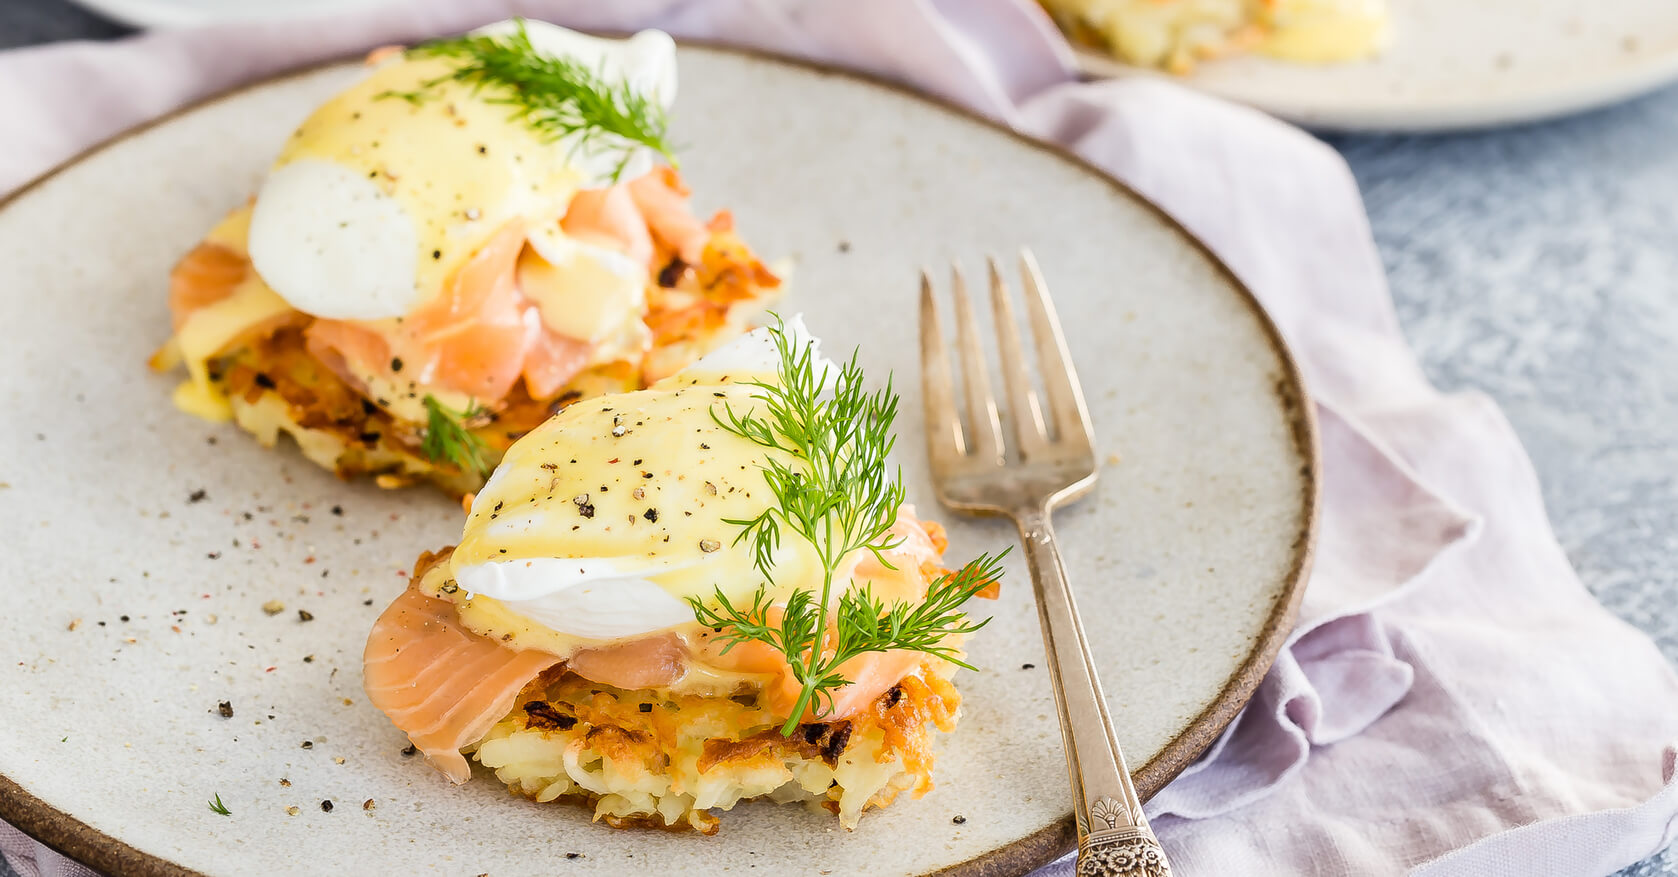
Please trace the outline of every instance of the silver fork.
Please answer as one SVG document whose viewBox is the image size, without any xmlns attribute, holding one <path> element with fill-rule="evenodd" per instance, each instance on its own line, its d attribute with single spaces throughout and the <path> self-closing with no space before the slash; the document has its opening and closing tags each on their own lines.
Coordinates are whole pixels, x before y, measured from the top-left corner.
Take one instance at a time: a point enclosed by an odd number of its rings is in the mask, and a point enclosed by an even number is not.
<svg viewBox="0 0 1678 877">
<path fill-rule="evenodd" d="M 1057 317 L 1033 255 L 1022 249 L 1021 268 L 1046 405 L 1031 386 L 1032 366 L 1024 356 L 1007 285 L 994 258 L 988 263 L 1010 438 L 1004 438 L 997 402 L 990 390 L 986 357 L 960 268 L 952 268 L 952 290 L 967 423 L 956 410 L 951 371 L 930 278 L 922 272 L 921 344 L 929 458 L 939 499 L 953 510 L 1010 516 L 1019 528 L 1034 586 L 1069 770 L 1078 840 L 1077 876 L 1169 877 L 1169 864 L 1147 822 L 1121 753 L 1051 525 L 1051 510 L 1090 491 L 1098 475 L 1089 415 Z"/>
</svg>

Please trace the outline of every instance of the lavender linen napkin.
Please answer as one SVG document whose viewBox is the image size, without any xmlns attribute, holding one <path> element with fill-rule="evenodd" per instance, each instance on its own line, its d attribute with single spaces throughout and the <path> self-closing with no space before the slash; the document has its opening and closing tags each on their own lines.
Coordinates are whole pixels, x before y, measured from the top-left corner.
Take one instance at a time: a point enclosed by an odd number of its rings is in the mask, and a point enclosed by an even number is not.
<svg viewBox="0 0 1678 877">
<path fill-rule="evenodd" d="M 1323 432 L 1323 504 L 1318 556 L 1296 631 L 1250 707 L 1211 752 L 1149 803 L 1148 810 L 1181 875 L 1601 875 L 1653 854 L 1678 834 L 1678 678 L 1645 637 L 1610 616 L 1583 590 L 1549 531 L 1534 474 L 1511 429 L 1488 399 L 1475 395 L 1442 396 L 1428 385 L 1401 339 L 1355 185 L 1339 157 L 1305 134 L 1256 114 L 1153 81 L 1077 83 L 1064 44 L 1033 5 L 1017 0 L 504 0 L 475 3 L 425 0 L 332 22 L 165 33 L 108 44 L 27 49 L 0 55 L 0 191 L 13 188 L 85 146 L 198 97 L 277 71 L 386 43 L 410 41 L 517 14 L 584 28 L 620 30 L 651 26 L 845 64 L 900 79 L 1032 133 L 1067 144 L 1162 205 L 1211 246 L 1257 293 L 1293 347 L 1316 399 Z M 0 850 L 24 876 L 87 873 L 0 825 Z M 1041 871 L 1042 877 L 1070 873 L 1064 860 Z"/>
</svg>

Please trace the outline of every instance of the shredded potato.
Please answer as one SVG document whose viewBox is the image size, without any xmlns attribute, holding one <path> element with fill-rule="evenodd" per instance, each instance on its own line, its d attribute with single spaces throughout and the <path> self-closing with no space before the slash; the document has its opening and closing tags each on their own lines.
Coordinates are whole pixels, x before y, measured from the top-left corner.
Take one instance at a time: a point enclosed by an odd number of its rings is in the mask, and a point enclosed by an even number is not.
<svg viewBox="0 0 1678 877">
<path fill-rule="evenodd" d="M 729 809 L 742 800 L 764 798 L 783 803 L 802 801 L 836 814 L 844 828 L 854 828 L 866 808 L 888 806 L 902 791 L 918 797 L 932 787 L 933 738 L 955 730 L 961 698 L 947 677 L 953 666 L 930 658 L 864 712 L 841 722 L 800 724 L 789 738 L 779 734 L 780 721 L 745 698 L 670 696 L 651 691 L 627 691 L 593 683 L 560 669 L 528 685 L 510 714 L 492 728 L 478 746 L 474 756 L 513 791 L 539 802 L 576 799 L 592 806 L 595 818 L 616 827 L 653 826 L 716 833 L 720 821 L 712 811 Z"/>
</svg>

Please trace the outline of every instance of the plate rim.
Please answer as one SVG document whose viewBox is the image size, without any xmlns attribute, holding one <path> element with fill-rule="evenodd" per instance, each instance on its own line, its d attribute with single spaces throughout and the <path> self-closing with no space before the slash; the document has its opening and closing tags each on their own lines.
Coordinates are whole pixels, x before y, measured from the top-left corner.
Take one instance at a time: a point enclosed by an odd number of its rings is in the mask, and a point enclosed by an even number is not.
<svg viewBox="0 0 1678 877">
<path fill-rule="evenodd" d="M 1143 207 L 1207 258 L 1252 312 L 1283 369 L 1275 395 L 1286 416 L 1295 448 L 1303 459 L 1303 521 L 1289 549 L 1292 555 L 1281 595 L 1266 618 L 1255 645 L 1213 700 L 1159 753 L 1131 773 L 1141 800 L 1148 800 L 1200 756 L 1228 728 L 1255 693 L 1293 629 L 1312 565 L 1320 522 L 1321 452 L 1317 414 L 1300 368 L 1277 325 L 1245 282 L 1208 246 L 1161 207 L 1113 175 L 1062 145 L 1032 137 L 943 97 L 919 91 L 896 79 L 831 63 L 705 39 L 677 39 L 678 47 L 703 49 L 844 78 L 944 109 L 1085 171 Z M 62 855 L 105 873 L 154 877 L 205 877 L 209 876 L 132 846 L 39 799 L 0 772 L 0 818 Z M 361 54 L 302 65 L 213 93 L 104 139 L 63 160 L 0 199 L 0 211 L 10 210 L 23 198 L 74 167 L 130 139 L 204 108 L 354 61 Z M 1068 812 L 1053 823 L 1027 836 L 927 874 L 922 877 L 1016 877 L 1055 860 L 1077 848 L 1073 814 Z M 622 32 L 588 31 L 605 36 L 624 36 Z"/>
<path fill-rule="evenodd" d="M 1407 133 L 1442 134 L 1475 131 L 1551 121 L 1619 105 L 1678 82 L 1678 51 L 1656 56 L 1626 74 L 1588 79 L 1536 96 L 1528 95 L 1499 99 L 1462 100 L 1429 107 L 1402 109 L 1364 109 L 1342 104 L 1324 108 L 1288 101 L 1246 100 L 1197 83 L 1193 73 L 1181 76 L 1131 65 L 1099 49 L 1070 42 L 1076 70 L 1085 80 L 1153 79 L 1172 83 L 1212 97 L 1245 106 L 1314 131 L 1353 134 Z M 1334 65 L 1298 65 L 1315 66 L 1325 75 L 1333 75 Z"/>
</svg>

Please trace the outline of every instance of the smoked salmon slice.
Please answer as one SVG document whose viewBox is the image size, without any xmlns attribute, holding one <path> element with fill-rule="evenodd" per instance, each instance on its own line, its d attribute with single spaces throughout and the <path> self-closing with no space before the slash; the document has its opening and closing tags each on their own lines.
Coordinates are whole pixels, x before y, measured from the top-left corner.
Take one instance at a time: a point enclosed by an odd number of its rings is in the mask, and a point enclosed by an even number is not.
<svg viewBox="0 0 1678 877">
<path fill-rule="evenodd" d="M 179 260 L 171 272 L 170 277 L 168 302 L 175 331 L 179 331 L 193 312 L 228 297 L 243 282 L 249 269 L 249 263 L 244 255 L 226 246 L 206 241 L 200 243 Z"/>
<path fill-rule="evenodd" d="M 616 185 L 608 188 L 579 191 L 573 198 L 561 222 L 561 227 L 566 234 L 586 243 L 619 250 L 640 264 L 651 265 L 654 249 L 648 225 L 627 185 Z"/>
<path fill-rule="evenodd" d="M 627 690 L 669 686 L 685 675 L 688 654 L 680 640 L 673 634 L 665 634 L 607 647 L 581 650 L 572 655 L 567 663 L 567 670 L 591 681 Z"/>
<path fill-rule="evenodd" d="M 328 362 L 327 350 L 336 350 L 345 360 L 400 384 L 404 379 L 446 387 L 484 401 L 504 398 L 524 371 L 526 354 L 536 341 L 536 325 L 524 317 L 529 306 L 516 287 L 514 266 L 525 239 L 522 223 L 512 222 L 500 231 L 457 271 L 438 298 L 426 303 L 402 321 L 389 336 L 352 321 L 318 320 L 308 330 L 312 354 Z M 393 373 L 393 359 L 403 360 L 406 374 Z"/>
<path fill-rule="evenodd" d="M 522 223 L 515 221 L 507 225 L 465 263 L 456 273 L 439 298 L 424 305 L 407 318 L 403 328 L 417 350 L 423 350 L 431 366 L 426 375 L 441 385 L 465 392 L 478 399 L 499 400 L 505 396 L 522 373 L 525 356 L 535 338 L 523 315 L 529 305 L 516 287 L 515 264 L 526 239 Z"/>
<path fill-rule="evenodd" d="M 710 237 L 710 230 L 693 215 L 687 201 L 689 191 L 673 168 L 661 167 L 627 184 L 630 194 L 654 237 L 692 266 L 701 263 L 705 246 Z"/>
<path fill-rule="evenodd" d="M 470 778 L 470 766 L 459 750 L 480 740 L 494 724 L 509 712 L 522 688 L 560 659 L 538 651 L 517 651 L 460 627 L 453 603 L 428 596 L 411 585 L 385 611 L 375 623 L 364 654 L 364 687 L 372 703 L 388 716 L 432 765 L 458 784 Z"/>
<path fill-rule="evenodd" d="M 537 399 L 547 399 L 558 395 L 565 385 L 586 367 L 593 350 L 592 345 L 554 332 L 541 325 L 539 314 L 533 309 L 527 312 L 526 320 L 537 325 L 534 342 L 527 353 L 523 367 L 523 375 L 530 397 Z"/>
</svg>

